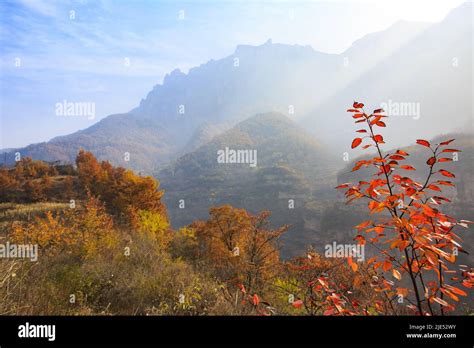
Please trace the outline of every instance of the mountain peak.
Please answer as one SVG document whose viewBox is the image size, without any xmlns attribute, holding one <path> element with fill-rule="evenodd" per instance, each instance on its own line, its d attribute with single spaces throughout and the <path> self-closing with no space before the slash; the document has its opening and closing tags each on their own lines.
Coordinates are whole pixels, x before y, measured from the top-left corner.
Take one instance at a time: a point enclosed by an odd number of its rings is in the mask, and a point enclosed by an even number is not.
<svg viewBox="0 0 474 348">
<path fill-rule="evenodd" d="M 167 83 L 171 83 L 175 81 L 179 81 L 181 78 L 186 76 L 186 74 L 182 72 L 179 68 L 173 69 L 170 73 L 165 75 L 163 84 Z"/>
<path fill-rule="evenodd" d="M 265 122 L 272 123 L 284 123 L 288 125 L 296 125 L 294 121 L 292 119 L 285 115 L 280 112 L 273 111 L 271 112 L 259 113 L 252 116 L 240 122 L 238 125 L 246 125 L 258 123 L 267 123 Z"/>
<path fill-rule="evenodd" d="M 266 42 L 260 45 L 247 45 L 245 44 L 237 45 L 235 50 L 234 55 L 239 55 L 252 53 L 263 52 L 267 52 L 272 54 L 291 53 L 299 52 L 300 53 L 315 53 L 316 51 L 309 45 L 304 45 L 306 46 L 296 44 L 292 45 L 288 44 L 274 43 L 270 37 Z"/>
</svg>

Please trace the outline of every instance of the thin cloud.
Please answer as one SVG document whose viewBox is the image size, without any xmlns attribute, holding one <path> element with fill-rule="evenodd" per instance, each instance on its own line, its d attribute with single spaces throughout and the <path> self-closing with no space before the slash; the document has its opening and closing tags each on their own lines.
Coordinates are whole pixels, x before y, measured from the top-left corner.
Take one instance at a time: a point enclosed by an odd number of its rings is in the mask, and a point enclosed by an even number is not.
<svg viewBox="0 0 474 348">
<path fill-rule="evenodd" d="M 44 16 L 51 17 L 57 17 L 59 12 L 53 2 L 49 1 L 37 0 L 19 0 L 19 3 L 23 6 L 32 11 Z"/>
</svg>

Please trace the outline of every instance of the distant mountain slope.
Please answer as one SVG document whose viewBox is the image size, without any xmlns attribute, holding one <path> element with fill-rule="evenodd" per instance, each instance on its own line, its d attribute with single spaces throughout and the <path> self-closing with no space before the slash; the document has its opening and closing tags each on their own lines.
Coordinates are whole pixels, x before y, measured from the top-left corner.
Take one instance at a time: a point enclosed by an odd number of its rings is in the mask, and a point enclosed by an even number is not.
<svg viewBox="0 0 474 348">
<path fill-rule="evenodd" d="M 23 157 L 31 157 L 35 159 L 47 161 L 58 161 L 73 163 L 80 148 L 91 149 L 98 158 L 108 160 L 117 165 L 134 168 L 138 171 L 150 173 L 158 165 L 171 159 L 171 155 L 175 152 L 177 148 L 174 137 L 161 126 L 159 121 L 151 119 L 146 120 L 134 117 L 129 114 L 121 114 L 119 115 L 112 115 L 100 121 L 96 124 L 88 128 L 66 136 L 57 137 L 48 142 L 30 145 L 25 148 L 12 151 L 7 154 L 7 161 L 11 163 L 14 159 L 14 152 L 19 151 Z"/>
<path fill-rule="evenodd" d="M 404 21 L 400 20 L 386 29 L 382 31 L 368 34 L 353 43 L 342 55 L 348 59 L 346 69 L 349 75 L 366 72 L 359 66 L 364 66 L 369 68 L 373 67 L 400 49 L 403 45 L 417 37 L 430 27 L 433 24 L 416 22 Z"/>
<path fill-rule="evenodd" d="M 429 26 L 359 77 L 340 90 L 336 91 L 333 96 L 314 109 L 302 123 L 318 131 L 322 140 L 329 141 L 334 138 L 343 139 L 342 148 L 350 147 L 351 135 L 355 128 L 349 124 L 346 109 L 353 100 L 361 101 L 370 104 L 371 110 L 383 106 L 390 117 L 390 126 L 385 133 L 392 146 L 403 146 L 408 139 L 421 138 L 430 138 L 442 133 L 469 129 L 473 130 L 473 80 L 472 3 L 465 3 L 449 13 L 443 21 Z M 371 45 L 364 53 L 369 56 L 378 49 Z M 396 113 L 405 106 L 414 106 L 410 109 L 406 107 L 407 112 Z M 324 120 L 318 115 L 332 115 Z"/>
<path fill-rule="evenodd" d="M 164 197 L 171 219 L 176 227 L 185 225 L 197 219 L 207 218 L 209 207 L 222 204 L 230 204 L 237 207 L 243 207 L 252 212 L 267 210 L 272 212 L 272 224 L 291 224 L 293 228 L 288 233 L 286 239 L 292 241 L 282 250 L 285 255 L 301 252 L 310 241 L 312 233 L 317 233 L 317 228 L 308 228 L 305 224 L 305 215 L 311 215 L 312 220 L 317 213 L 311 207 L 311 203 L 316 200 L 322 205 L 325 199 L 333 199 L 335 193 L 332 189 L 338 164 L 337 160 L 328 157 L 324 147 L 286 116 L 278 113 L 258 114 L 242 122 L 193 152 L 185 155 L 156 175 L 166 193 Z M 218 163 L 218 151 L 227 148 L 237 150 L 257 150 L 257 166 L 253 167 L 248 164 Z M 184 200 L 184 210 L 179 207 L 180 200 Z M 294 200 L 294 209 L 289 208 L 290 200 Z"/>
<path fill-rule="evenodd" d="M 231 128 L 232 124 L 230 123 L 216 123 L 212 124 L 208 122 L 203 122 L 196 130 L 191 137 L 186 145 L 180 150 L 181 156 L 187 153 L 193 151 L 212 140 L 216 136 L 221 134 L 230 128 Z"/>
</svg>

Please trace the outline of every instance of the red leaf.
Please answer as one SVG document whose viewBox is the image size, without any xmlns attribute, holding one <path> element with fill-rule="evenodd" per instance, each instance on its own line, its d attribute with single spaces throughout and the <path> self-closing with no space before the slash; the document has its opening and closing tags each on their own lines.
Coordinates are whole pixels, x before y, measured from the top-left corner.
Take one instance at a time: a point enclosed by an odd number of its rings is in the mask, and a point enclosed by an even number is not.
<svg viewBox="0 0 474 348">
<path fill-rule="evenodd" d="M 408 156 L 410 155 L 406 152 L 402 150 L 397 150 L 396 153 L 403 156 Z"/>
<path fill-rule="evenodd" d="M 383 142 L 383 138 L 382 135 L 379 134 L 374 136 L 374 140 L 378 143 L 379 143 Z"/>
<path fill-rule="evenodd" d="M 426 163 L 430 166 L 433 166 L 436 162 L 436 158 L 434 157 L 430 157 L 427 161 Z"/>
<path fill-rule="evenodd" d="M 437 215 L 437 210 L 433 209 L 430 207 L 426 205 L 423 205 L 422 209 L 424 214 L 430 217 L 436 217 Z"/>
<path fill-rule="evenodd" d="M 450 285 L 449 290 L 452 292 L 459 295 L 463 296 L 467 296 L 467 293 L 460 289 L 453 286 L 451 286 Z"/>
<path fill-rule="evenodd" d="M 372 221 L 368 220 L 369 221 L 365 221 L 354 227 L 359 230 L 359 231 L 364 228 L 367 227 L 372 224 Z"/>
<path fill-rule="evenodd" d="M 440 180 L 436 182 L 439 183 L 437 184 L 448 186 L 454 186 L 452 187 L 456 186 L 450 181 L 442 181 Z"/>
<path fill-rule="evenodd" d="M 418 144 L 426 147 L 430 147 L 430 143 L 428 141 L 420 139 L 419 139 L 415 142 Z"/>
<path fill-rule="evenodd" d="M 449 152 L 462 152 L 461 150 L 453 149 L 445 149 L 441 151 L 444 153 Z"/>
<path fill-rule="evenodd" d="M 383 226 L 376 226 L 374 229 L 375 232 L 379 234 L 383 233 L 385 229 L 385 227 Z"/>
<path fill-rule="evenodd" d="M 451 139 L 447 141 L 445 141 L 440 143 L 440 145 L 447 145 L 451 143 L 451 142 L 455 140 L 456 139 Z"/>
<path fill-rule="evenodd" d="M 356 272 L 358 268 L 357 262 L 356 264 L 352 259 L 352 257 L 348 257 L 348 263 L 351 268 L 352 268 L 353 272 Z"/>
<path fill-rule="evenodd" d="M 301 300 L 297 300 L 292 303 L 292 304 L 294 308 L 298 308 L 302 307 L 303 303 L 303 301 Z"/>
<path fill-rule="evenodd" d="M 364 106 L 364 104 L 363 103 L 355 102 L 353 104 L 354 109 L 355 108 L 363 108 Z"/>
<path fill-rule="evenodd" d="M 441 189 L 437 186 L 433 184 L 431 184 L 426 187 L 428 188 L 435 191 L 441 191 Z"/>
<path fill-rule="evenodd" d="M 380 116 L 376 116 L 370 123 L 370 125 L 373 125 L 381 120 L 382 116 L 378 115 Z"/>
<path fill-rule="evenodd" d="M 254 294 L 252 300 L 254 305 L 257 306 L 260 302 L 260 300 L 257 294 Z"/>
<path fill-rule="evenodd" d="M 406 288 L 397 288 L 396 290 L 398 295 L 400 295 L 404 297 L 407 297 L 409 292 L 410 291 Z"/>
<path fill-rule="evenodd" d="M 345 183 L 340 185 L 334 188 L 337 188 L 335 189 L 345 188 L 349 187 L 351 184 L 352 183 Z"/>
<path fill-rule="evenodd" d="M 377 207 L 379 203 L 375 201 L 371 201 L 368 203 L 368 207 L 371 211 L 373 210 Z"/>
<path fill-rule="evenodd" d="M 450 200 L 445 197 L 437 196 L 433 196 L 432 198 L 437 204 L 441 204 L 441 201 L 450 202 L 451 202 Z"/>
<path fill-rule="evenodd" d="M 379 121 L 375 123 L 377 124 L 376 125 L 380 127 L 386 127 L 386 125 L 383 121 Z"/>
<path fill-rule="evenodd" d="M 440 172 L 440 174 L 444 175 L 442 176 L 450 177 L 454 178 L 455 176 L 454 174 L 446 170 L 442 169 L 438 171 Z"/>
<path fill-rule="evenodd" d="M 390 261 L 386 260 L 387 261 L 384 261 L 383 265 L 383 269 L 384 271 L 388 271 L 391 267 L 392 269 L 392 263 Z"/>
<path fill-rule="evenodd" d="M 400 169 L 409 170 L 416 170 L 415 168 L 409 165 L 404 165 L 399 167 Z"/>
<path fill-rule="evenodd" d="M 450 291 L 446 289 L 442 288 L 440 288 L 440 291 L 444 294 L 445 294 L 455 301 L 459 301 L 459 300 L 458 296 L 457 296 Z"/>
<path fill-rule="evenodd" d="M 356 171 L 360 169 L 364 163 L 363 161 L 359 161 L 353 168 L 352 171 Z"/>
<path fill-rule="evenodd" d="M 334 314 L 334 309 L 327 309 L 329 310 L 325 310 L 323 314 L 325 316 L 329 316 Z"/>
<path fill-rule="evenodd" d="M 362 143 L 362 139 L 360 138 L 355 138 L 352 143 L 351 148 L 353 149 L 360 145 Z"/>
<path fill-rule="evenodd" d="M 472 284 L 474 283 L 466 279 L 462 281 L 463 286 L 464 286 L 468 288 L 472 288 L 474 285 Z"/>
</svg>

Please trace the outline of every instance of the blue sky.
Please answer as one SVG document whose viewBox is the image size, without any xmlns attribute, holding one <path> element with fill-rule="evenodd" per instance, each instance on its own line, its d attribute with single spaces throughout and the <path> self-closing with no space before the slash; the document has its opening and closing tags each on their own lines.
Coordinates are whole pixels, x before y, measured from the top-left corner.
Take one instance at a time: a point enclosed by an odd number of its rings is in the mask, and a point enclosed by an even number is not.
<svg viewBox="0 0 474 348">
<path fill-rule="evenodd" d="M 262 44 L 270 38 L 279 43 L 310 45 L 317 50 L 330 53 L 340 53 L 349 47 L 352 42 L 368 33 L 385 29 L 398 20 L 433 22 L 439 21 L 453 8 L 460 4 L 461 0 L 335 1 L 195 1 L 191 2 L 138 0 L 133 1 L 121 0 L 76 0 L 49 1 L 43 0 L 3 0 L 0 4 L 0 67 L 1 127 L 0 148 L 19 147 L 35 142 L 43 141 L 87 127 L 109 114 L 125 112 L 135 107 L 154 85 L 161 83 L 165 74 L 176 68 L 186 71 L 211 59 L 217 59 L 230 55 L 238 44 Z M 55 104 L 64 100 L 75 102 L 94 102 L 96 107 L 96 116 L 93 120 L 86 117 L 58 117 L 55 113 Z"/>
</svg>

